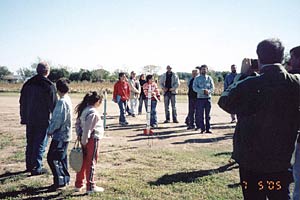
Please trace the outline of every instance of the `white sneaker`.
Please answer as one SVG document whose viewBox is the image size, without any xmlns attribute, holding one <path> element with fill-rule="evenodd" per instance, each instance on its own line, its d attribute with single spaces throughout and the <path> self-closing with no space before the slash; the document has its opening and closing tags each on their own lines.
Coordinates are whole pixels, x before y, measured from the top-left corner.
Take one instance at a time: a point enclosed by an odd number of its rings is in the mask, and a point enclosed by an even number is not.
<svg viewBox="0 0 300 200">
<path fill-rule="evenodd" d="M 77 192 L 79 192 L 83 190 L 86 186 L 85 185 L 83 186 L 79 188 L 77 188 L 76 185 L 74 191 Z"/>
<path fill-rule="evenodd" d="M 104 192 L 104 188 L 98 186 L 94 186 L 91 190 L 87 190 L 87 194 L 97 193 Z"/>
</svg>

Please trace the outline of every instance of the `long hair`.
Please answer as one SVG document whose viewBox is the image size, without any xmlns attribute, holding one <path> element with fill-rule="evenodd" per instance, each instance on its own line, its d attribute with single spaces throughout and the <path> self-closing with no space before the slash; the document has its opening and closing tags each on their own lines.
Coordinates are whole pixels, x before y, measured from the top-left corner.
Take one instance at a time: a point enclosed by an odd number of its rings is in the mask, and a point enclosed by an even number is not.
<svg viewBox="0 0 300 200">
<path fill-rule="evenodd" d="M 84 97 L 82 101 L 75 107 L 75 113 L 78 114 L 77 117 L 78 118 L 80 117 L 83 111 L 86 107 L 90 105 L 94 105 L 96 102 L 100 100 L 100 103 L 102 103 L 102 99 L 103 99 L 102 95 L 99 94 L 95 91 L 91 91 L 93 92 L 88 92 Z"/>
</svg>

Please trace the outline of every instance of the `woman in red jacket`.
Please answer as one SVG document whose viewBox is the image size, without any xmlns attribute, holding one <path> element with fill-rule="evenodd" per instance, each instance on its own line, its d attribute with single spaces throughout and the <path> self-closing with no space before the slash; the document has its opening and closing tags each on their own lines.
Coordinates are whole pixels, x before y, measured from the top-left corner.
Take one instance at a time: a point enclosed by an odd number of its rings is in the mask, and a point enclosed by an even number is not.
<svg viewBox="0 0 300 200">
<path fill-rule="evenodd" d="M 114 87 L 113 96 L 113 101 L 117 103 L 118 103 L 119 109 L 120 109 L 119 124 L 123 126 L 129 125 L 126 119 L 126 111 L 127 103 L 129 99 L 130 95 L 130 87 L 127 81 L 126 82 L 126 77 L 125 73 L 121 72 L 120 74 L 119 72 L 119 81 L 115 83 Z"/>
</svg>

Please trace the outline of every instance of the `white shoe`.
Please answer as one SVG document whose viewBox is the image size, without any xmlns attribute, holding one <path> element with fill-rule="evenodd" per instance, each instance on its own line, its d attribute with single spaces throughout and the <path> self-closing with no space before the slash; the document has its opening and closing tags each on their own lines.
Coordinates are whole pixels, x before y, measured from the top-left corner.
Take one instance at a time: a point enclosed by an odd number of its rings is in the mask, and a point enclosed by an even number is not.
<svg viewBox="0 0 300 200">
<path fill-rule="evenodd" d="M 98 186 L 94 186 L 91 190 L 87 190 L 87 194 L 97 193 L 104 192 L 104 188 Z"/>
<path fill-rule="evenodd" d="M 81 186 L 83 187 L 77 188 L 76 185 L 74 191 L 77 192 L 79 192 L 83 190 L 86 186 Z"/>
</svg>

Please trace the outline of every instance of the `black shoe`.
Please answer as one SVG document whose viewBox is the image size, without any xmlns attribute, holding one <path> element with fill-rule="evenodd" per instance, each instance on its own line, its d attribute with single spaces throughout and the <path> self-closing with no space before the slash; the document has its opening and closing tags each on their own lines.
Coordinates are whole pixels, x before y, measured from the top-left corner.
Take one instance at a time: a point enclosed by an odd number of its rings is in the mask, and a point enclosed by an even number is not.
<svg viewBox="0 0 300 200">
<path fill-rule="evenodd" d="M 63 188 L 67 185 L 69 184 L 60 185 L 52 184 L 50 187 L 49 185 L 48 192 L 53 192 Z"/>
<path fill-rule="evenodd" d="M 175 120 L 174 118 L 173 123 L 179 123 L 179 122 L 176 118 Z"/>
<path fill-rule="evenodd" d="M 129 124 L 126 120 L 126 122 L 120 122 L 118 123 L 122 126 L 127 126 Z"/>
<path fill-rule="evenodd" d="M 201 129 L 199 128 L 195 128 L 195 131 L 199 131 Z"/>
<path fill-rule="evenodd" d="M 188 125 L 187 130 L 195 129 L 195 127 L 193 126 L 189 126 Z"/>
<path fill-rule="evenodd" d="M 31 176 L 34 176 L 46 174 L 48 173 L 48 170 L 47 170 L 43 168 L 40 170 L 35 170 L 31 171 Z"/>
<path fill-rule="evenodd" d="M 170 123 L 170 120 L 165 120 L 164 123 Z"/>
<path fill-rule="evenodd" d="M 213 133 L 209 130 L 208 130 L 204 133 L 208 133 L 211 134 Z M 203 132 L 204 132 L 204 131 L 203 130 Z"/>
<path fill-rule="evenodd" d="M 201 130 L 200 134 L 201 133 L 202 135 L 205 131 L 206 130 Z"/>
<path fill-rule="evenodd" d="M 130 115 L 133 117 L 136 117 L 136 115 L 134 114 Z"/>
</svg>

